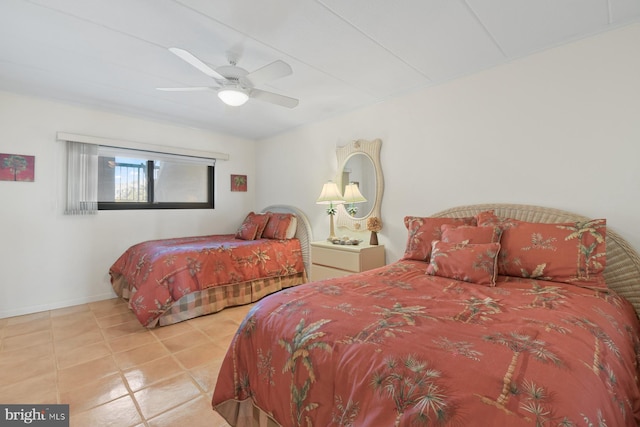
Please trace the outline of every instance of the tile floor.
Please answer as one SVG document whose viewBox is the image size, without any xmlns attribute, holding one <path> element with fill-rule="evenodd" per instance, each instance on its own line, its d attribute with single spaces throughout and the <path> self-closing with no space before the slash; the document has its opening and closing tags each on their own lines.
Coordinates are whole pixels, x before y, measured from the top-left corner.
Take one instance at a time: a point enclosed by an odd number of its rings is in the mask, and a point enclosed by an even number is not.
<svg viewBox="0 0 640 427">
<path fill-rule="evenodd" d="M 157 427 L 161 426 L 220 427 L 229 425 L 211 407 L 210 402 L 220 366 L 228 345 L 250 306 L 230 308 L 214 314 L 172 325 L 149 330 L 141 326 L 122 300 L 112 299 L 103 301 L 23 316 L 0 319 L 0 404 L 37 404 L 60 403 L 70 404 L 70 426 Z"/>
</svg>

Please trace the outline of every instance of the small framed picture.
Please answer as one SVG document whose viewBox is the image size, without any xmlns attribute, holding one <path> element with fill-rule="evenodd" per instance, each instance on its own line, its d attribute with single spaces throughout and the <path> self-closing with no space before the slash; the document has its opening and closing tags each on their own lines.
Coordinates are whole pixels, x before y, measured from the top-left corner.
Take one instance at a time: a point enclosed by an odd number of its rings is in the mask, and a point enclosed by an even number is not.
<svg viewBox="0 0 640 427">
<path fill-rule="evenodd" d="M 33 182 L 35 174 L 35 156 L 0 153 L 0 180 L 9 181 Z"/>
<path fill-rule="evenodd" d="M 246 192 L 247 190 L 247 175 L 236 175 L 232 174 L 231 177 L 231 191 Z"/>
</svg>

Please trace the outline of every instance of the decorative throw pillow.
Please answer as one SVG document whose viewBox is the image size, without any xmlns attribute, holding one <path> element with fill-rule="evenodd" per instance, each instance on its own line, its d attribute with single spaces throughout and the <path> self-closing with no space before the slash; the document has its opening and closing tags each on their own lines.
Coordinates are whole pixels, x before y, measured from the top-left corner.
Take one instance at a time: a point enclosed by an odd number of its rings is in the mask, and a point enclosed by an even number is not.
<svg viewBox="0 0 640 427">
<path fill-rule="evenodd" d="M 270 213 L 270 216 L 266 226 L 262 234 L 262 238 L 275 239 L 286 239 L 287 235 L 287 231 L 295 215 L 287 213 Z"/>
<path fill-rule="evenodd" d="M 606 219 L 559 223 L 534 223 L 511 219 L 500 220 L 504 231 L 501 238 L 502 247 L 498 263 L 500 275 L 529 278 L 567 283 L 590 288 L 607 289 L 603 274 L 606 266 Z M 496 219 L 487 215 L 483 218 L 478 218 L 481 224 L 496 224 Z"/>
<path fill-rule="evenodd" d="M 507 218 L 499 217 L 492 210 L 478 213 L 475 218 L 476 218 L 478 226 L 494 226 L 499 227 L 503 230 L 509 228 L 510 228 L 523 221 L 511 218 Z"/>
<path fill-rule="evenodd" d="M 448 224 L 441 225 L 441 241 L 451 243 L 471 243 L 475 244 L 482 243 L 494 243 L 499 242 L 502 231 L 501 227 L 491 226 L 456 226 Z"/>
<path fill-rule="evenodd" d="M 455 218 L 439 218 L 425 217 L 405 216 L 404 223 L 408 231 L 408 238 L 403 259 L 409 259 L 423 261 L 429 261 L 429 257 L 431 252 L 431 243 L 432 241 L 441 239 L 441 226 L 445 224 L 458 225 L 476 225 L 476 221 L 474 217 Z"/>
<path fill-rule="evenodd" d="M 441 241 L 434 241 L 432 244 L 432 250 L 430 262 L 426 272 L 427 274 L 454 279 L 486 286 L 495 286 L 495 281 L 497 273 L 497 259 L 500 248 L 500 243 L 486 243 L 482 244 L 460 243 L 449 243 Z"/>
<path fill-rule="evenodd" d="M 264 229 L 269 219 L 269 214 L 265 213 L 257 214 L 251 211 L 245 218 L 242 224 L 238 230 L 236 234 L 236 238 L 242 238 L 245 240 L 252 240 L 261 238 Z M 253 227 L 255 224 L 255 234 L 249 238 L 237 237 L 241 234 L 246 237 L 247 237 L 251 234 Z"/>
<path fill-rule="evenodd" d="M 235 236 L 236 239 L 249 240 L 255 240 L 256 236 L 258 225 L 252 222 L 247 222 L 245 221 L 239 228 L 236 233 Z"/>
</svg>

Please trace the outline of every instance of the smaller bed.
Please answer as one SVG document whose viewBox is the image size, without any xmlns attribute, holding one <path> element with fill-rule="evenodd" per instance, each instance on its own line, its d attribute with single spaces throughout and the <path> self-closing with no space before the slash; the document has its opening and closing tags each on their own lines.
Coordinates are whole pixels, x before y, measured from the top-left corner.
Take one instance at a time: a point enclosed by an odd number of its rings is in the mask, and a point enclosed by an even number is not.
<svg viewBox="0 0 640 427">
<path fill-rule="evenodd" d="M 109 270 L 112 286 L 117 295 L 129 301 L 129 306 L 143 326 L 150 328 L 172 324 L 219 311 L 227 307 L 251 303 L 279 290 L 305 283 L 309 267 L 311 232 L 310 224 L 305 214 L 295 207 L 284 205 L 273 205 L 263 209 L 262 214 L 249 214 L 236 234 L 187 237 L 147 241 L 131 246 L 114 263 Z M 260 238 L 263 232 L 270 238 Z M 294 218 L 290 225 L 286 218 Z M 278 227 L 274 221 L 281 221 Z"/>
</svg>

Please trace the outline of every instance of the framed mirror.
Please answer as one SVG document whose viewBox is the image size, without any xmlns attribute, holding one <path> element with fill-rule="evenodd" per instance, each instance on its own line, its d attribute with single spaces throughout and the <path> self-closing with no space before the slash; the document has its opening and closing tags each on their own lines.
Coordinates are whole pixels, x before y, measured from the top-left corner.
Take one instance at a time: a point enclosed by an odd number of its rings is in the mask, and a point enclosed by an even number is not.
<svg viewBox="0 0 640 427">
<path fill-rule="evenodd" d="M 342 147 L 337 148 L 336 152 L 338 163 L 338 171 L 335 181 L 343 195 L 350 194 L 359 193 L 351 200 L 359 200 L 352 203 L 348 202 L 337 206 L 336 223 L 337 227 L 345 227 L 354 231 L 367 231 L 367 219 L 372 216 L 380 218 L 381 206 L 384 184 L 380 160 L 381 140 L 376 139 L 372 141 L 362 140 L 353 141 Z"/>
</svg>

